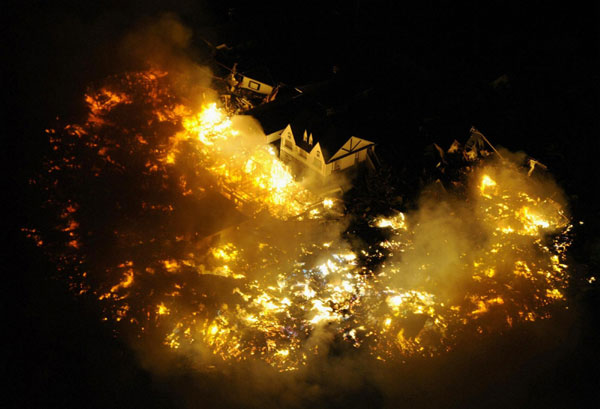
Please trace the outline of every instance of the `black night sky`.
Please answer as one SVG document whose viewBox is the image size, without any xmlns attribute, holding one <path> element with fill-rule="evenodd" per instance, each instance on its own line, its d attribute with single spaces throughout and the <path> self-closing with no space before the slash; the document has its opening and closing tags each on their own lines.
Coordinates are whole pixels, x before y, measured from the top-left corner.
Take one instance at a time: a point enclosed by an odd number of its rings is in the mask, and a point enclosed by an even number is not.
<svg viewBox="0 0 600 409">
<path fill-rule="evenodd" d="M 579 286 L 587 277 L 600 275 L 600 207 L 597 200 L 600 123 L 599 8 L 568 2 L 553 7 L 550 2 L 450 2 L 377 0 L 261 2 L 233 1 L 131 1 L 10 2 L 3 6 L 2 79 L 5 101 L 3 110 L 4 218 L 4 317 L 9 319 L 2 332 L 9 344 L 4 350 L 5 387 L 11 408 L 197 408 L 242 407 L 230 385 L 224 385 L 218 374 L 203 376 L 185 372 L 158 376 L 145 369 L 129 346 L 101 324 L 94 306 L 72 296 L 64 282 L 50 278 L 54 267 L 20 231 L 39 212 L 38 198 L 27 181 L 37 172 L 48 147 L 44 129 L 54 126 L 56 117 L 75 118 L 82 113 L 85 87 L 110 75 L 137 68 L 119 56 L 118 46 L 122 38 L 142 21 L 171 11 L 193 31 L 193 59 L 218 71 L 215 59 L 228 65 L 238 61 L 242 70 L 260 72 L 265 81 L 297 86 L 329 79 L 335 75 L 368 86 L 372 95 L 365 115 L 372 119 L 383 152 L 401 159 L 396 166 L 400 176 L 412 167 L 421 166 L 425 147 L 435 142 L 447 148 L 454 138 L 463 142 L 474 125 L 495 144 L 516 151 L 524 151 L 547 166 L 569 199 L 574 220 L 585 223 L 576 227 L 574 243 L 570 252 L 573 280 L 570 309 L 548 321 L 460 350 L 432 364 L 398 369 L 398 400 L 391 401 L 379 384 L 365 379 L 318 401 L 307 400 L 250 402 L 247 407 L 495 407 L 555 408 L 597 406 L 600 392 L 598 286 Z M 216 55 L 208 44 L 226 44 L 232 49 Z"/>
</svg>

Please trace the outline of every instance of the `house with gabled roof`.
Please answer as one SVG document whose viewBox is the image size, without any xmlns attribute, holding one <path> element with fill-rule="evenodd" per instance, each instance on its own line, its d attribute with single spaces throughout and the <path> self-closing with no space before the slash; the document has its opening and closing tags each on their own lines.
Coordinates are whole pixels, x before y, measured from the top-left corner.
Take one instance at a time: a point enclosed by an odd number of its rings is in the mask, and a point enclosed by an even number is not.
<svg viewBox="0 0 600 409">
<path fill-rule="evenodd" d="M 374 169 L 378 162 L 374 151 L 375 143 L 363 135 L 368 135 L 368 124 L 361 123 L 360 110 L 352 109 L 351 104 L 339 102 L 341 97 L 351 101 L 356 92 L 349 95 L 340 95 L 340 86 L 326 88 L 326 92 L 303 92 L 285 100 L 275 101 L 257 108 L 249 113 L 261 123 L 266 135 L 266 142 L 279 146 L 280 159 L 296 170 L 303 170 L 319 175 L 325 179 L 339 172 L 343 172 L 363 163 Z M 332 93 L 339 99 L 332 102 Z"/>
<path fill-rule="evenodd" d="M 303 168 L 326 178 L 338 172 L 344 171 L 363 163 L 374 169 L 377 161 L 374 154 L 375 142 L 360 137 L 347 126 L 332 118 L 322 118 L 307 122 L 302 114 L 283 129 L 280 138 L 280 159 L 296 168 Z"/>
</svg>

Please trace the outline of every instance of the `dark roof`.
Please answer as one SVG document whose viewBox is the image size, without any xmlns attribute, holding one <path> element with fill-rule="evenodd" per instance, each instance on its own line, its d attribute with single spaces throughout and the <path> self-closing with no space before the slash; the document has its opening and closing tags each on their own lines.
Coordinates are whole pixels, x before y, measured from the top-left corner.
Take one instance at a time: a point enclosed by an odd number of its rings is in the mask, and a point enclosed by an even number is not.
<svg viewBox="0 0 600 409">
<path fill-rule="evenodd" d="M 266 134 L 281 130 L 290 123 L 295 139 L 296 145 L 310 152 L 316 143 L 320 143 L 325 160 L 328 161 L 351 136 L 368 138 L 368 124 L 364 123 L 364 106 L 358 102 L 364 102 L 369 95 L 369 90 L 357 84 L 334 80 L 298 87 L 303 92 L 291 97 L 282 97 L 247 112 L 247 114 L 255 117 L 261 124 Z M 303 140 L 304 130 L 313 135 L 313 146 Z"/>
<path fill-rule="evenodd" d="M 326 81 L 296 87 L 306 95 L 310 95 L 313 100 L 324 107 L 331 108 L 354 103 L 364 98 L 371 92 L 371 88 L 364 85 L 360 79 L 354 79 L 335 77 L 333 79 Z"/>
<path fill-rule="evenodd" d="M 264 131 L 267 135 L 279 130 L 285 128 L 299 111 L 303 109 L 303 105 L 305 105 L 305 101 L 300 93 L 292 94 L 289 90 L 285 92 L 292 95 L 288 97 L 279 98 L 272 102 L 261 105 L 246 112 L 245 115 L 251 115 L 259 121 Z"/>
<path fill-rule="evenodd" d="M 335 113 L 331 111 L 326 112 L 320 115 L 305 111 L 292 121 L 291 125 L 295 140 L 295 144 L 309 153 L 318 142 L 320 144 L 323 156 L 326 162 L 339 150 L 348 139 L 353 136 L 361 138 L 368 139 L 368 130 L 360 117 L 356 112 L 348 111 L 339 112 Z M 303 140 L 305 129 L 307 132 L 307 136 L 313 135 L 313 146 Z"/>
<path fill-rule="evenodd" d="M 304 132 L 307 131 L 307 134 L 313 133 L 313 138 L 318 137 L 314 132 L 319 132 L 323 126 L 323 119 L 325 116 L 325 111 L 317 106 L 313 106 L 298 113 L 293 119 L 290 124 L 294 137 L 296 145 L 309 153 L 316 142 L 317 141 L 313 141 L 313 145 L 309 145 L 307 137 L 307 142 L 303 141 Z"/>
</svg>

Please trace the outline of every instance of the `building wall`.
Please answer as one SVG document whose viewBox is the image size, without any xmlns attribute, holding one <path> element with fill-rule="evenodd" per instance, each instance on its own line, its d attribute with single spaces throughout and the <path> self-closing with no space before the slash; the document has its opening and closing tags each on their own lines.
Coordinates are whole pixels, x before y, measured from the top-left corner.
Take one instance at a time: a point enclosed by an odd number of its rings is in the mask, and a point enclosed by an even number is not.
<svg viewBox="0 0 600 409">
<path fill-rule="evenodd" d="M 341 171 L 348 168 L 353 166 L 358 163 L 366 161 L 368 149 L 372 149 L 373 145 L 369 146 L 357 152 L 349 154 L 343 157 L 337 157 L 340 159 L 334 160 L 327 164 L 327 170 L 326 175 L 329 175 L 338 171 Z"/>
<path fill-rule="evenodd" d="M 374 145 L 372 142 L 355 137 L 349 138 L 348 142 L 333 156 L 331 161 L 325 165 L 321 148 L 319 143 L 315 144 L 310 152 L 305 151 L 296 145 L 293 133 L 289 124 L 284 130 L 280 132 L 280 158 L 286 163 L 292 163 L 299 164 L 323 176 L 328 176 L 336 172 L 349 168 L 367 160 L 368 151 L 373 149 Z M 343 148 L 347 150 L 354 149 L 360 149 L 356 152 L 349 153 L 341 149 Z"/>
<path fill-rule="evenodd" d="M 321 149 L 319 144 L 314 145 L 310 153 L 308 153 L 302 149 L 296 146 L 293 134 L 290 126 L 288 125 L 281 134 L 280 147 L 280 157 L 284 162 L 288 163 L 294 160 L 306 167 L 324 176 L 327 170 L 322 155 Z"/>
<path fill-rule="evenodd" d="M 362 149 L 367 146 L 373 145 L 373 142 L 354 136 L 351 136 L 346 142 L 331 158 L 332 161 L 337 159 L 348 154 L 348 152 Z"/>
<path fill-rule="evenodd" d="M 273 87 L 269 85 L 253 79 L 245 76 L 243 76 L 240 86 L 242 88 L 249 89 L 264 95 L 269 95 L 273 92 Z"/>
</svg>

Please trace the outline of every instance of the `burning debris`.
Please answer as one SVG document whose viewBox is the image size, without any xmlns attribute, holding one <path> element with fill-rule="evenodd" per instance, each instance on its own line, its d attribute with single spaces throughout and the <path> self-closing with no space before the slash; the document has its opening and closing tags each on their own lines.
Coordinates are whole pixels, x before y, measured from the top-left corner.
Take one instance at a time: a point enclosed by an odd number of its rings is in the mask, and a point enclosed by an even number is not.
<svg viewBox="0 0 600 409">
<path fill-rule="evenodd" d="M 242 113 L 247 111 L 264 102 L 268 102 L 275 99 L 279 88 L 265 83 L 238 72 L 236 62 L 231 69 L 223 65 L 230 73 L 222 80 L 226 85 L 225 90 L 221 94 L 221 98 L 224 106 L 227 111 L 233 113 Z"/>
<path fill-rule="evenodd" d="M 447 155 L 464 155 L 470 166 L 460 168 L 464 184 L 433 199 L 423 196 L 418 211 L 403 212 L 390 208 L 388 213 L 368 220 L 369 227 L 386 239 L 371 243 L 350 238 L 340 200 L 316 195 L 297 183 L 247 118 L 232 117 L 215 103 L 207 103 L 197 113 L 171 92 L 167 72 L 151 71 L 117 76 L 86 96 L 89 113 L 85 121 L 47 130 L 53 150 L 39 179 L 35 181 L 47 194 L 45 209 L 55 215 L 56 225 L 23 229 L 49 254 L 76 293 L 97 299 L 105 318 L 121 333 L 152 340 L 168 351 L 178 351 L 205 365 L 259 359 L 282 371 L 294 370 L 326 355 L 329 343 L 343 343 L 373 355 L 373 359 L 392 360 L 408 356 L 434 356 L 449 350 L 467 337 L 501 332 L 515 324 L 550 317 L 553 307 L 564 305 L 568 276 L 565 261 L 571 225 L 560 195 L 545 182 L 505 158 L 479 157 L 482 147 L 473 142 L 478 151 L 451 148 Z"/>
</svg>

